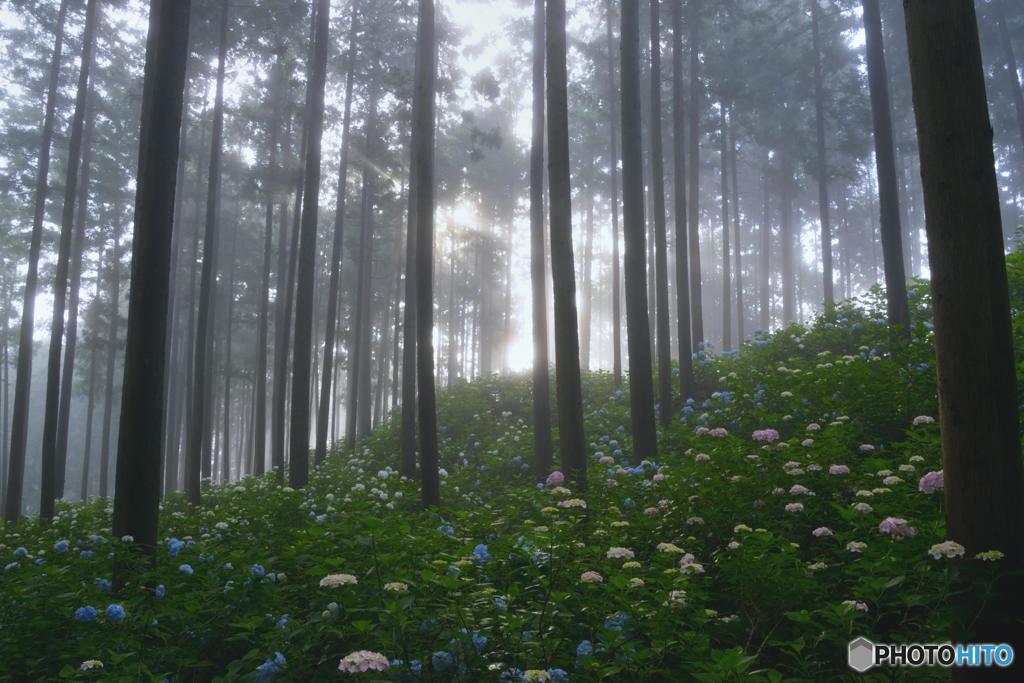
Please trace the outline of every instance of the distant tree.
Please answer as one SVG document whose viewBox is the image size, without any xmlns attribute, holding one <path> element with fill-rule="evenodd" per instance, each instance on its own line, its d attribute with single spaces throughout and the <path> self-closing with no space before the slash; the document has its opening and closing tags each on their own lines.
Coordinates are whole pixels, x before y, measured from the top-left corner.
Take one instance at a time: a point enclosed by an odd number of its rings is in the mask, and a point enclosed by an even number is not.
<svg viewBox="0 0 1024 683">
<path fill-rule="evenodd" d="M 554 303 L 557 405 L 559 429 L 559 447 L 562 467 L 580 489 L 585 486 L 586 464 L 586 449 L 583 426 L 581 381 L 580 376 L 578 322 L 576 306 L 575 268 L 573 255 L 568 123 L 566 45 L 566 12 L 564 0 L 547 0 L 546 15 L 546 55 L 548 143 L 549 147 L 550 241 Z"/>
<path fill-rule="evenodd" d="M 1020 577 L 1011 578 L 1024 561 L 1024 495 L 1013 338 L 992 137 L 974 4 L 965 0 L 905 0 L 905 16 L 926 214 L 934 317 L 947 535 L 964 546 L 969 557 L 981 551 L 1000 550 L 1006 554 L 1004 600 L 985 600 L 972 634 L 982 641 L 989 638 L 1022 646 Z"/>
<path fill-rule="evenodd" d="M 546 42 L 545 19 L 545 0 L 534 0 L 532 50 L 532 132 L 529 176 L 530 186 L 530 233 L 533 337 L 533 412 L 534 442 L 536 477 L 543 478 L 550 472 L 552 463 L 551 415 L 548 343 L 548 321 L 545 272 L 546 264 L 544 229 L 544 139 L 545 117 L 545 54 Z"/>
<path fill-rule="evenodd" d="M 191 503 L 198 504 L 200 500 L 200 481 L 203 474 L 209 474 L 209 459 L 204 454 L 204 443 L 213 423 L 210 394 L 213 335 L 213 311 L 216 283 L 218 226 L 220 219 L 221 169 L 223 146 L 223 95 L 227 53 L 229 0 L 221 0 L 218 58 L 211 150 L 209 166 L 202 263 L 198 305 L 193 374 L 193 392 L 186 460 L 185 488 Z"/>
<path fill-rule="evenodd" d="M 33 198 L 34 210 L 19 339 L 19 348 L 11 426 L 11 444 L 8 456 L 7 493 L 4 502 L 4 517 L 6 522 L 15 522 L 21 514 L 28 426 L 28 417 L 32 370 L 34 318 L 45 205 L 49 189 L 48 178 L 65 24 L 69 0 L 61 0 L 49 73 L 49 80 Z"/>
<path fill-rule="evenodd" d="M 116 536 L 132 535 L 136 545 L 152 557 L 155 550 L 158 529 L 164 406 L 164 368 L 174 200 L 185 69 L 188 51 L 190 0 L 153 0 L 151 4 L 142 103 L 142 113 L 136 193 L 131 283 L 122 406 L 119 430 L 119 449 L 113 517 L 113 531 Z M 115 581 L 123 586 L 123 570 L 115 572 Z"/>
<path fill-rule="evenodd" d="M 675 244 L 677 333 L 679 347 L 680 385 L 680 394 L 683 401 L 692 393 L 694 384 L 692 357 L 691 298 L 687 223 L 688 219 L 685 113 L 683 41 L 683 15 L 682 0 L 672 0 L 673 87 L 673 143 Z"/>
<path fill-rule="evenodd" d="M 621 284 L 619 242 L 618 142 L 617 137 L 618 129 L 617 102 L 617 90 L 615 78 L 615 55 L 613 37 L 613 6 L 611 0 L 605 0 L 606 20 L 606 36 L 609 85 L 608 108 L 610 139 L 609 167 L 610 171 L 609 185 L 610 199 L 610 210 L 612 222 L 612 323 L 613 379 L 615 386 L 620 386 L 622 382 L 621 321 Z"/>
<path fill-rule="evenodd" d="M 866 42 L 865 46 L 874 133 L 880 215 L 880 224 L 889 324 L 900 327 L 905 338 L 909 338 L 910 320 L 904 266 L 898 187 L 888 86 L 888 77 L 882 40 L 882 26 L 878 0 L 863 0 L 863 15 Z"/>
<path fill-rule="evenodd" d="M 699 229 L 700 173 L 700 152 L 702 100 L 702 86 L 700 76 L 700 30 L 701 0 L 688 0 L 690 71 L 689 146 L 689 176 L 688 221 L 690 262 L 689 266 L 692 328 L 691 330 L 694 348 L 704 339 Z"/>
<path fill-rule="evenodd" d="M 350 141 L 351 115 L 355 71 L 356 43 L 358 32 L 358 0 L 354 0 L 351 9 L 351 22 L 349 34 L 348 69 L 346 80 L 342 128 L 342 148 L 338 176 L 338 187 L 330 268 L 330 278 L 325 329 L 326 333 L 320 392 L 319 413 L 316 424 L 316 464 L 322 463 L 326 455 L 330 408 L 333 402 L 332 397 L 333 366 L 335 353 L 335 339 L 342 261 L 342 251 L 344 232 Z"/>
<path fill-rule="evenodd" d="M 304 487 L 308 480 L 310 424 L 311 359 L 312 351 L 314 276 L 315 270 L 322 135 L 323 129 L 327 55 L 329 47 L 329 0 L 318 0 L 316 15 L 317 19 L 314 40 L 314 57 L 309 66 L 308 87 L 310 92 L 307 127 L 307 146 L 305 162 L 305 177 L 299 246 L 292 373 L 292 380 L 289 483 L 294 489 Z"/>
<path fill-rule="evenodd" d="M 640 60 L 639 33 L 639 0 L 623 0 L 621 11 L 621 100 L 623 163 L 623 199 L 625 250 L 624 254 L 630 399 L 634 462 L 657 457 L 651 353 L 647 292 L 644 281 L 646 271 L 641 138 L 641 124 L 639 82 Z"/>
<path fill-rule="evenodd" d="M 650 0 L 650 50 L 651 88 L 650 125 L 651 192 L 652 196 L 655 252 L 656 345 L 659 383 L 658 398 L 661 426 L 666 427 L 670 426 L 673 413 L 668 274 L 668 248 L 667 244 L 662 133 L 662 111 L 661 32 L 659 0 Z"/>
<path fill-rule="evenodd" d="M 730 235 L 728 171 L 727 139 L 728 135 L 727 108 L 724 102 L 719 102 L 720 122 L 719 139 L 720 145 L 720 182 L 722 233 L 722 281 L 723 351 L 731 351 L 732 347 L 731 275 L 730 268 Z"/>
<path fill-rule="evenodd" d="M 416 142 L 410 165 L 416 186 L 417 258 L 415 270 L 418 290 L 416 327 L 417 333 L 417 396 L 422 504 L 429 507 L 440 504 L 433 336 L 433 255 L 435 195 L 434 167 L 436 50 L 435 28 L 435 10 L 433 0 L 419 0 L 414 86 L 414 107 L 413 136 Z"/>
<path fill-rule="evenodd" d="M 814 53 L 815 109 L 817 159 L 816 172 L 818 183 L 818 194 L 823 283 L 823 295 L 825 311 L 829 311 L 834 305 L 833 263 L 829 197 L 828 192 L 829 172 L 826 151 L 825 126 L 825 105 L 824 78 L 822 70 L 822 51 L 819 26 L 820 0 L 810 0 L 813 48 Z"/>
</svg>

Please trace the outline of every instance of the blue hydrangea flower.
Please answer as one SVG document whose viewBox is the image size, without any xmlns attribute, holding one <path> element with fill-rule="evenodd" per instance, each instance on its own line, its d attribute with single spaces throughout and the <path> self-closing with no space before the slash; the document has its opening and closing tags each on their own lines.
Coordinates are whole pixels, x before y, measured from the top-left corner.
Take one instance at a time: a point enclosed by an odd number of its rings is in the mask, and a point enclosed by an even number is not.
<svg viewBox="0 0 1024 683">
<path fill-rule="evenodd" d="M 283 672 L 287 662 L 285 656 L 280 652 L 275 652 L 273 659 L 268 659 L 262 664 L 257 667 L 258 674 L 256 680 L 258 683 L 262 683 L 269 680 L 275 675 Z"/>
<path fill-rule="evenodd" d="M 87 549 L 83 549 L 80 553 L 80 557 L 84 559 L 91 559 L 94 554 L 92 550 Z"/>
<path fill-rule="evenodd" d="M 491 558 L 487 545 L 483 544 L 479 544 L 473 548 L 473 561 L 479 563 L 484 563 L 490 560 Z"/>
<path fill-rule="evenodd" d="M 438 527 L 437 531 L 438 531 L 445 536 L 450 537 L 454 535 L 455 531 L 454 527 L 449 524 L 443 524 Z"/>
<path fill-rule="evenodd" d="M 170 557 L 173 558 L 177 557 L 178 555 L 185 546 L 183 542 L 176 538 L 171 538 L 168 542 L 168 552 Z"/>
<path fill-rule="evenodd" d="M 102 592 L 109 592 L 112 587 L 112 585 L 110 581 L 104 578 L 98 578 L 95 583 L 96 588 Z"/>
<path fill-rule="evenodd" d="M 68 551 L 70 543 L 66 540 L 59 540 L 54 544 L 53 549 L 60 554 L 64 554 Z"/>
<path fill-rule="evenodd" d="M 166 595 L 166 589 L 165 585 L 161 584 L 155 588 L 154 594 L 157 599 L 163 599 Z"/>
<path fill-rule="evenodd" d="M 289 615 L 284 613 L 277 621 L 277 626 L 280 628 L 285 628 L 289 620 Z"/>
<path fill-rule="evenodd" d="M 77 621 L 85 623 L 89 622 L 96 618 L 98 613 L 96 609 L 90 605 L 86 605 L 76 609 L 74 615 Z"/>
<path fill-rule="evenodd" d="M 194 571 L 190 564 L 183 564 L 179 566 L 179 572 L 188 576 L 193 575 Z"/>
<path fill-rule="evenodd" d="M 594 650 L 591 641 L 587 640 L 583 640 L 577 645 L 576 652 L 577 656 L 589 656 L 593 655 Z"/>
<path fill-rule="evenodd" d="M 507 604 L 504 598 L 500 596 L 494 597 L 494 603 L 497 609 L 502 612 L 507 612 Z"/>
<path fill-rule="evenodd" d="M 446 651 L 442 650 L 433 653 L 431 657 L 431 663 L 434 670 L 438 672 L 444 672 L 452 669 L 455 665 L 455 660 L 452 654 Z"/>
<path fill-rule="evenodd" d="M 265 577 L 265 570 L 263 566 L 259 564 L 255 564 L 249 570 L 252 575 L 256 577 Z"/>
<path fill-rule="evenodd" d="M 105 614 L 108 619 L 113 622 L 121 622 L 125 620 L 126 616 L 126 612 L 122 605 L 118 604 L 109 604 L 105 610 Z"/>
<path fill-rule="evenodd" d="M 28 554 L 27 548 L 19 546 L 15 549 L 14 554 L 15 557 L 26 557 Z"/>
<path fill-rule="evenodd" d="M 568 683 L 569 679 L 568 673 L 564 670 L 559 668 L 548 669 L 547 672 L 552 682 L 553 683 Z"/>
</svg>

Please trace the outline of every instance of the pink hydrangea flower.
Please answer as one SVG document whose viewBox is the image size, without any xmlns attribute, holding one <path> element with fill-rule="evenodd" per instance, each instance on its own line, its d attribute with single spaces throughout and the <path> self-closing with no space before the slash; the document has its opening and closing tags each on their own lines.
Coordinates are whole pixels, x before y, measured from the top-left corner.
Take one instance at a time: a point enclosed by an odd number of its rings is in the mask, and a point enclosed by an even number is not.
<svg viewBox="0 0 1024 683">
<path fill-rule="evenodd" d="M 710 430 L 709 433 L 710 436 L 720 438 L 728 436 L 728 432 L 725 428 L 717 427 Z"/>
<path fill-rule="evenodd" d="M 913 426 L 919 426 L 923 424 L 931 424 L 935 422 L 935 420 L 933 417 L 926 415 L 920 415 L 913 419 Z"/>
<path fill-rule="evenodd" d="M 804 447 L 809 447 L 813 445 L 814 444 L 814 440 L 810 438 L 809 438 L 802 440 L 801 445 Z"/>
<path fill-rule="evenodd" d="M 820 425 L 816 423 L 811 423 L 806 426 L 807 431 L 817 431 L 821 429 Z"/>
<path fill-rule="evenodd" d="M 919 491 L 927 494 L 931 494 L 944 489 L 944 474 L 942 470 L 927 472 L 919 481 Z"/>
<path fill-rule="evenodd" d="M 861 444 L 858 449 L 862 452 L 871 452 L 875 450 L 875 446 L 871 444 Z"/>
<path fill-rule="evenodd" d="M 804 512 L 804 507 L 802 503 L 789 503 L 785 505 L 785 511 L 793 513 Z"/>
<path fill-rule="evenodd" d="M 361 650 L 350 653 L 340 660 L 338 667 L 340 671 L 348 673 L 363 673 L 369 671 L 385 671 L 389 666 L 389 662 L 386 656 L 376 652 L 365 650 Z"/>
<path fill-rule="evenodd" d="M 823 526 L 813 530 L 812 535 L 817 538 L 834 536 L 832 530 L 827 527 Z"/>
<path fill-rule="evenodd" d="M 879 533 L 890 535 L 897 540 L 916 535 L 916 529 L 908 524 L 907 520 L 900 518 L 892 517 L 888 517 L 879 524 Z"/>
<path fill-rule="evenodd" d="M 779 440 L 780 436 L 778 431 L 770 428 L 755 430 L 752 435 L 752 438 L 757 441 L 772 442 Z"/>
<path fill-rule="evenodd" d="M 839 464 L 830 466 L 829 471 L 830 475 L 842 475 L 849 474 L 850 470 L 848 466 Z"/>
<path fill-rule="evenodd" d="M 564 483 L 565 479 L 564 474 L 560 471 L 553 471 L 547 478 L 546 483 L 548 487 L 558 486 Z"/>
<path fill-rule="evenodd" d="M 612 464 L 615 462 L 613 457 L 606 455 L 604 455 L 599 458 L 599 463 L 607 465 Z"/>
</svg>

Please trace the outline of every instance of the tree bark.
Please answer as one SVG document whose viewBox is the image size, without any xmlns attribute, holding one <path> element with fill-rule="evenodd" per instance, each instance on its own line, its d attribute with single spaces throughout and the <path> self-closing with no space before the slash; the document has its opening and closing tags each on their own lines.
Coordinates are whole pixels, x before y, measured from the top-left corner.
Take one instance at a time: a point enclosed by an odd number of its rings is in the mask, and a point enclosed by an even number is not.
<svg viewBox="0 0 1024 683">
<path fill-rule="evenodd" d="M 100 467 L 99 495 L 105 499 L 108 495 L 110 465 L 114 455 L 111 448 L 110 440 L 113 412 L 114 381 L 116 354 L 118 346 L 118 333 L 120 310 L 120 270 L 121 266 L 120 239 L 120 226 L 119 221 L 113 225 L 113 247 L 110 262 L 110 296 L 108 315 L 107 349 L 105 387 L 105 396 Z M 120 220 L 121 210 L 120 205 L 115 205 L 115 213 Z"/>
<path fill-rule="evenodd" d="M 313 304 L 320 177 L 321 147 L 323 128 L 327 54 L 329 47 L 329 0 L 318 0 L 313 57 L 309 67 L 307 141 L 303 198 L 298 258 L 294 341 L 293 345 L 289 483 L 292 488 L 303 488 L 308 481 L 309 458 L 311 367 L 313 322 Z"/>
<path fill-rule="evenodd" d="M 546 0 L 546 41 L 547 113 L 549 158 L 548 162 L 550 205 L 551 260 L 554 300 L 556 375 L 556 387 L 559 427 L 559 447 L 562 468 L 579 490 L 586 487 L 586 448 L 583 424 L 579 352 L 578 320 L 576 306 L 575 267 L 573 254 L 567 94 L 566 11 L 564 0 Z"/>
<path fill-rule="evenodd" d="M 889 324 L 899 327 L 904 338 L 909 339 L 909 312 L 903 256 L 902 237 L 891 111 L 889 102 L 888 79 L 885 63 L 879 0 L 863 0 L 863 13 L 866 43 L 865 47 L 872 112 L 880 212 L 880 228 Z"/>
<path fill-rule="evenodd" d="M 98 355 L 98 345 L 94 343 L 90 347 L 88 386 L 88 393 L 86 417 L 86 425 L 84 439 L 83 463 L 80 488 L 80 500 L 84 501 L 88 500 L 93 446 L 93 431 L 95 404 L 95 396 Z M 103 254 L 102 249 L 97 264 L 96 288 L 94 301 L 99 301 L 101 286 L 101 275 L 103 267 Z"/>
<path fill-rule="evenodd" d="M 348 69 L 346 80 L 342 133 L 343 138 L 338 177 L 338 187 L 331 259 L 330 265 L 331 269 L 327 307 L 326 334 L 321 381 L 319 412 L 316 431 L 316 464 L 322 463 L 326 458 L 328 426 L 331 405 L 333 370 L 338 305 L 341 274 L 349 157 L 351 113 L 358 25 L 358 0 L 354 0 L 351 9 L 352 14 L 349 36 Z"/>
<path fill-rule="evenodd" d="M 26 450 L 28 431 L 28 418 L 32 372 L 35 301 L 38 285 L 38 269 L 46 201 L 49 190 L 48 175 L 66 17 L 69 1 L 62 0 L 59 8 L 54 47 L 50 63 L 49 80 L 33 201 L 34 210 L 19 338 L 19 349 L 12 417 L 7 483 L 7 494 L 4 501 L 4 517 L 6 522 L 15 522 L 21 514 Z"/>
<path fill-rule="evenodd" d="M 828 185 L 829 178 L 825 142 L 824 102 L 825 102 L 819 22 L 819 0 L 809 0 L 811 5 L 812 35 L 814 54 L 815 105 L 817 160 L 818 200 L 819 207 L 824 307 L 827 314 L 834 308 L 833 260 Z"/>
<path fill-rule="evenodd" d="M 720 143 L 721 218 L 722 224 L 722 289 L 723 341 L 722 350 L 728 352 L 732 350 L 731 270 L 730 261 L 730 235 L 728 173 L 728 156 L 727 149 L 728 127 L 725 102 L 720 102 L 720 129 L 719 133 Z"/>
<path fill-rule="evenodd" d="M 1005 576 L 1012 576 L 1024 559 L 1024 496 L 1012 331 L 995 162 L 974 4 L 963 0 L 906 0 L 904 6 L 925 205 L 933 302 L 947 535 L 965 547 L 969 558 L 982 551 L 999 550 L 1006 554 Z M 997 582 L 998 599 L 985 601 L 972 628 L 972 638 L 1022 645 L 1020 585 L 1018 577 Z"/>
<path fill-rule="evenodd" d="M 153 0 L 151 7 L 142 107 L 129 310 L 122 403 L 118 444 L 119 448 L 112 530 L 117 537 L 128 535 L 154 561 L 158 528 L 164 408 L 164 371 L 173 214 L 185 70 L 188 51 L 190 0 Z M 122 586 L 127 570 L 126 565 L 116 565 L 114 576 L 116 585 Z"/>
<path fill-rule="evenodd" d="M 762 331 L 766 333 L 771 329 L 771 223 L 768 161 L 766 167 L 762 174 L 763 202 L 763 212 L 760 231 L 761 246 L 759 276 L 760 280 L 760 326 Z"/>
<path fill-rule="evenodd" d="M 738 158 L 736 140 L 737 135 L 734 117 L 735 111 L 730 109 L 730 119 L 733 124 L 730 128 L 729 143 L 733 216 L 735 231 L 734 251 L 735 265 L 736 319 L 737 341 L 737 348 L 741 350 L 745 337 L 745 313 L 742 260 L 741 224 L 738 183 Z"/>
<path fill-rule="evenodd" d="M 593 162 L 591 162 L 590 181 L 586 193 L 586 214 L 584 222 L 584 232 L 583 285 L 581 323 L 581 369 L 589 371 L 591 354 L 592 301 L 593 297 L 592 267 L 593 253 L 594 217 L 594 205 L 593 188 L 590 186 L 593 178 Z"/>
<path fill-rule="evenodd" d="M 610 209 L 612 224 L 612 325 L 613 381 L 615 387 L 622 386 L 621 320 L 621 284 L 619 242 L 618 145 L 617 135 L 618 117 L 617 106 L 618 92 L 615 80 L 615 67 L 613 33 L 613 6 L 611 0 L 605 0 L 606 18 L 606 38 L 608 58 L 609 83 L 608 108 L 610 139 Z"/>
<path fill-rule="evenodd" d="M 639 28 L 639 0 L 623 0 L 620 36 L 621 50 L 621 104 L 623 151 L 623 195 L 625 250 L 624 258 L 631 417 L 634 464 L 646 459 L 655 460 L 657 456 L 650 338 L 647 293 L 644 282 L 646 267 L 642 170 L 640 96 L 638 90 L 640 63 Z"/>
<path fill-rule="evenodd" d="M 690 266 L 689 270 L 690 284 L 693 347 L 697 348 L 704 338 L 701 277 L 701 263 L 699 233 L 700 170 L 701 106 L 702 85 L 700 78 L 699 37 L 700 0 L 688 0 L 689 17 L 690 84 L 689 135 L 689 179 L 688 221 Z"/>
<path fill-rule="evenodd" d="M 686 184 L 687 179 L 684 83 L 683 32 L 683 15 L 682 0 L 673 0 L 673 140 L 674 182 L 674 207 L 675 229 L 674 235 L 676 268 L 677 328 L 680 373 L 679 377 L 681 401 L 685 401 L 694 388 L 694 380 L 692 359 L 691 300 L 689 258 L 687 238 L 688 207 Z"/>
</svg>

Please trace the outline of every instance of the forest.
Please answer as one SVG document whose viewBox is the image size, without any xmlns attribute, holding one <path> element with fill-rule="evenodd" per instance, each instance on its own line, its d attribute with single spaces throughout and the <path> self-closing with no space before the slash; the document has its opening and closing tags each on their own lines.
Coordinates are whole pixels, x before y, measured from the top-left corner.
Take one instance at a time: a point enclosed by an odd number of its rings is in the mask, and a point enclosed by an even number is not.
<svg viewBox="0 0 1024 683">
<path fill-rule="evenodd" d="M 1024 482 L 1020 422 L 1024 404 L 1024 75 L 1024 3 L 1017 0 L 0 0 L 0 681 L 458 681 L 462 682 L 1022 680 L 1024 645 Z"/>
</svg>

